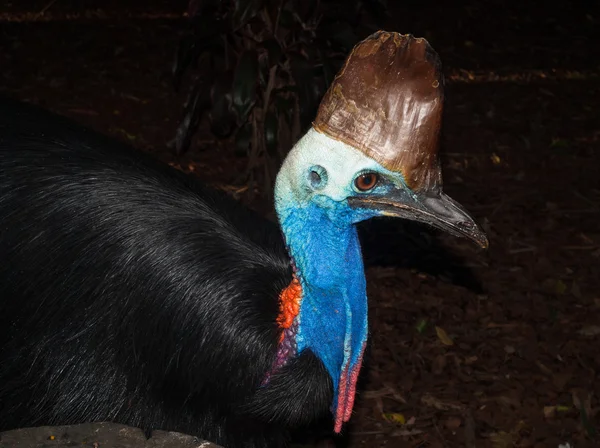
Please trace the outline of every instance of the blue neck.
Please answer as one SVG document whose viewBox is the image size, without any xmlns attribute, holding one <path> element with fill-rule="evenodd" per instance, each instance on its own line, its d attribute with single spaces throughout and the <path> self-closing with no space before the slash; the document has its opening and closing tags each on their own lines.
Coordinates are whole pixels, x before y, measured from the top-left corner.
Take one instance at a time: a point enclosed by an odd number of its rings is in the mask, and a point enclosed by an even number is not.
<svg viewBox="0 0 600 448">
<path fill-rule="evenodd" d="M 365 276 L 359 242 L 352 211 L 332 201 L 330 207 L 319 206 L 311 202 L 302 206 L 282 207 L 278 210 L 281 225 L 290 254 L 296 266 L 296 274 L 302 287 L 303 294 L 298 321 L 297 343 L 299 352 L 309 348 L 324 364 L 332 378 L 334 387 L 334 409 L 338 400 L 340 378 L 344 388 L 349 382 L 343 379 L 349 372 L 358 371 L 365 342 L 367 338 L 367 305 Z"/>
</svg>

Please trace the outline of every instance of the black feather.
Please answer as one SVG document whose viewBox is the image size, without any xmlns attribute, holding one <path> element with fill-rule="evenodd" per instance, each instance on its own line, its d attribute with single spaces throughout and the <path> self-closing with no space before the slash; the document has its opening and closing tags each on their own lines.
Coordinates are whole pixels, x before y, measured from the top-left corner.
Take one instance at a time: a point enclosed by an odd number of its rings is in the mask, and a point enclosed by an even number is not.
<svg viewBox="0 0 600 448">
<path fill-rule="evenodd" d="M 280 332 L 276 322 L 279 309 L 278 295 L 291 281 L 291 269 L 278 226 L 248 211 L 224 194 L 205 187 L 196 180 L 130 148 L 35 107 L 2 98 L 0 112 L 0 430 L 37 425 L 72 424 L 89 421 L 113 421 L 146 429 L 173 430 L 196 435 L 229 447 L 278 446 L 284 442 L 288 428 L 309 423 L 327 411 L 332 398 L 331 380 L 322 364 L 310 351 L 304 353 L 261 385 L 275 358 Z"/>
</svg>

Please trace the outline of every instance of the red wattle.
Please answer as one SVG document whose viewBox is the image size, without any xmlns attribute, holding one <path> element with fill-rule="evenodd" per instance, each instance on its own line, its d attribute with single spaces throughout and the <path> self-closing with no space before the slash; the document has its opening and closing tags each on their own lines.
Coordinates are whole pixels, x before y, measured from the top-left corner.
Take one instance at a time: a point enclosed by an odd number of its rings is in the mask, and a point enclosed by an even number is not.
<svg viewBox="0 0 600 448">
<path fill-rule="evenodd" d="M 334 432 L 337 433 L 341 432 L 343 423 L 348 421 L 350 419 L 355 399 L 356 390 L 356 386 L 362 363 L 365 345 L 363 345 L 360 355 L 356 363 L 352 368 L 350 372 L 348 372 L 348 366 L 342 371 L 338 387 L 338 397 L 335 416 Z"/>
</svg>

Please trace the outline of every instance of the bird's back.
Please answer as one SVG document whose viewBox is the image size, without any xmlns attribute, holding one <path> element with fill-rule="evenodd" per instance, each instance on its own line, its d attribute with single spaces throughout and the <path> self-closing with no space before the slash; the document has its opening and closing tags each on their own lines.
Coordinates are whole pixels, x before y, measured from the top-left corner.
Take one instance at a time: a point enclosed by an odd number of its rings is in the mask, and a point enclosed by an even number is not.
<svg viewBox="0 0 600 448">
<path fill-rule="evenodd" d="M 31 106 L 4 99 L 0 101 L 0 364 L 0 429 L 38 425 L 110 420 L 150 429 L 169 429 L 195 434 L 231 446 L 257 446 L 278 440 L 278 428 L 307 422 L 326 409 L 331 396 L 331 383 L 320 362 L 310 353 L 303 354 L 262 384 L 274 361 L 280 333 L 277 323 L 280 293 L 291 281 L 289 262 L 278 227 L 250 212 L 222 193 L 204 187 L 195 180 L 118 143 Z"/>
</svg>

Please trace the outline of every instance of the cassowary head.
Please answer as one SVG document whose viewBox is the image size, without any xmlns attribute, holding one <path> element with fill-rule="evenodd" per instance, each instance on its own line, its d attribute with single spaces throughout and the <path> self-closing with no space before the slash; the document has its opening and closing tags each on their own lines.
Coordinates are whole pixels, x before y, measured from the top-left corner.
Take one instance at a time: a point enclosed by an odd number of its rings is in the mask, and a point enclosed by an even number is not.
<svg viewBox="0 0 600 448">
<path fill-rule="evenodd" d="M 309 348 L 321 359 L 332 377 L 335 389 L 333 407 L 338 432 L 350 416 L 358 373 L 367 336 L 367 311 L 364 272 L 355 225 L 359 221 L 378 216 L 393 216 L 426 223 L 455 235 L 467 237 L 486 248 L 488 239 L 465 210 L 442 192 L 442 180 L 438 154 L 444 95 L 440 60 L 426 40 L 390 32 L 377 32 L 361 42 L 354 48 L 323 99 L 312 127 L 290 152 L 279 173 L 276 184 L 276 209 L 301 288 L 299 312 L 294 317 L 294 325 L 284 331 L 285 339 L 292 339 L 298 353 Z"/>
</svg>

